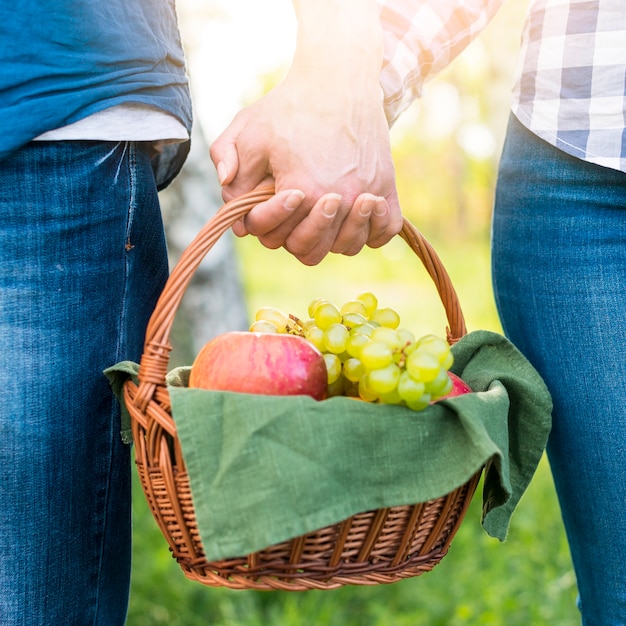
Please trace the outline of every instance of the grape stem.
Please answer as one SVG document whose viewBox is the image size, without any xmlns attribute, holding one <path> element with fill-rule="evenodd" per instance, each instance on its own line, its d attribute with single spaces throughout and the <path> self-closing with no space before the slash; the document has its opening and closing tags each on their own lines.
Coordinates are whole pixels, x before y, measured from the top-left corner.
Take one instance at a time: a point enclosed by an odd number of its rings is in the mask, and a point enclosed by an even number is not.
<svg viewBox="0 0 626 626">
<path fill-rule="evenodd" d="M 407 341 L 403 346 L 398 349 L 399 355 L 399 359 L 397 363 L 397 364 L 400 368 L 404 368 L 404 367 L 406 363 L 407 356 L 405 352 L 405 350 L 410 344 L 411 343 Z"/>
<path fill-rule="evenodd" d="M 301 319 L 294 315 L 290 313 L 288 316 L 287 327 L 287 333 L 304 337 L 304 325 Z"/>
</svg>

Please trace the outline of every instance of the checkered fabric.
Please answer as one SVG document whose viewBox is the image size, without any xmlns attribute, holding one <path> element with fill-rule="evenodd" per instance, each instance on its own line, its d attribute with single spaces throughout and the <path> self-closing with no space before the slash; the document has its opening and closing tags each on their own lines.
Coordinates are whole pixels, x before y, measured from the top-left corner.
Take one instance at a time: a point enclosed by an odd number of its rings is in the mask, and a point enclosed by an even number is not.
<svg viewBox="0 0 626 626">
<path fill-rule="evenodd" d="M 513 92 L 512 110 L 520 121 L 538 136 L 568 153 L 587 161 L 626 172 L 626 0 L 535 0 L 530 6 L 524 29 L 519 69 Z M 425 81 L 448 64 L 479 34 L 502 4 L 503 0 L 379 0 L 381 17 L 385 33 L 385 58 L 381 78 L 388 118 L 391 124 L 420 93 Z"/>
</svg>

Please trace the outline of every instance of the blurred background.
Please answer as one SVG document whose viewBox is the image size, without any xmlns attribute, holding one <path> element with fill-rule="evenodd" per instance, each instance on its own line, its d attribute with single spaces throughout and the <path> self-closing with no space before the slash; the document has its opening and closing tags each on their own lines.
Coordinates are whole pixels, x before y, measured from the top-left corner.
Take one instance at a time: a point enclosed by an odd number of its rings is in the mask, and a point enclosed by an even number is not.
<svg viewBox="0 0 626 626">
<path fill-rule="evenodd" d="M 187 580 L 179 569 L 150 514 L 137 480 L 134 486 L 134 548 L 129 626 L 298 626 L 322 624 L 332 626 L 572 625 L 581 623 L 575 605 L 575 582 L 548 467 L 545 458 L 515 514 L 506 543 L 489 538 L 480 526 L 481 506 L 480 488 L 448 554 L 431 573 L 390 585 L 302 593 L 235 591 L 209 588 Z M 436 248 L 457 290 L 469 330 L 486 329 L 501 332 L 491 290 L 489 233 L 496 168 L 509 109 L 509 100 L 526 0 L 510 0 L 483 34 L 447 70 L 427 85 L 423 98 L 408 109 L 392 129 L 392 144 L 402 211 Z M 171 365 L 188 364 L 206 340 L 221 332 L 245 328 L 258 306 L 271 305 L 303 317 L 309 301 L 320 296 L 340 303 L 366 289 L 376 293 L 382 306 L 391 306 L 400 313 L 403 325 L 419 335 L 431 332 L 444 335 L 446 322 L 441 302 L 417 258 L 400 238 L 378 250 L 366 250 L 352 258 L 331 255 L 315 268 L 304 267 L 282 250 L 268 251 L 252 238 L 236 239 L 229 232 L 220 239 L 199 268 L 176 316 Z M 242 106 L 255 100 L 280 80 L 288 66 L 296 35 L 291 0 L 178 0 L 177 4 L 188 61 L 196 119 L 191 156 L 180 176 L 162 197 L 172 265 L 221 203 L 220 192 L 207 148 Z"/>
</svg>

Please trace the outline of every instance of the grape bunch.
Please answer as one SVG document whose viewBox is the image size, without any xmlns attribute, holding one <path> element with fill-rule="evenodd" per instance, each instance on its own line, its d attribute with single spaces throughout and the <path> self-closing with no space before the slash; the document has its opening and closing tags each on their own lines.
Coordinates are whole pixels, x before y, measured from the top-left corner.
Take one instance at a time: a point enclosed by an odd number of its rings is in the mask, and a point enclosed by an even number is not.
<svg viewBox="0 0 626 626">
<path fill-rule="evenodd" d="M 406 406 L 415 411 L 423 410 L 433 401 L 447 394 L 453 386 L 448 371 L 454 360 L 446 340 L 431 333 L 418 339 L 408 330 L 400 327 L 400 317 L 394 309 L 379 307 L 377 298 L 372 292 L 363 292 L 339 307 L 332 302 L 322 299 L 313 300 L 308 306 L 308 318 L 304 320 L 271 307 L 263 307 L 257 310 L 251 331 L 287 333 L 301 335 L 319 349 L 325 360 L 328 376 L 328 397 L 343 395 L 366 401 Z"/>
</svg>

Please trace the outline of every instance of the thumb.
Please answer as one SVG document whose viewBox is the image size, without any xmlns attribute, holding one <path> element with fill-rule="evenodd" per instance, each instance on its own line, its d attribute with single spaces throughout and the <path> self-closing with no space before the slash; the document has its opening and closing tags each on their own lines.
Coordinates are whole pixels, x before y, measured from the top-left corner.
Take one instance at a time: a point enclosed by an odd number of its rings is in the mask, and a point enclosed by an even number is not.
<svg viewBox="0 0 626 626">
<path fill-rule="evenodd" d="M 231 183 L 237 174 L 239 167 L 239 159 L 236 146 L 237 134 L 236 130 L 232 125 L 214 141 L 210 148 L 210 157 L 216 169 L 218 180 L 221 186 Z"/>
</svg>

